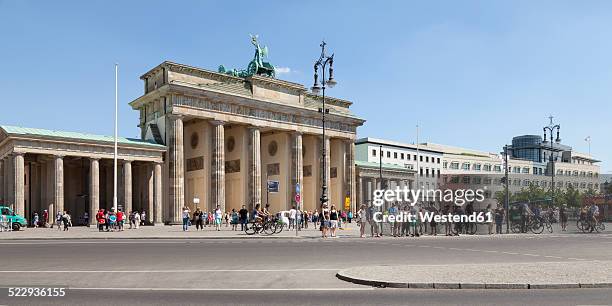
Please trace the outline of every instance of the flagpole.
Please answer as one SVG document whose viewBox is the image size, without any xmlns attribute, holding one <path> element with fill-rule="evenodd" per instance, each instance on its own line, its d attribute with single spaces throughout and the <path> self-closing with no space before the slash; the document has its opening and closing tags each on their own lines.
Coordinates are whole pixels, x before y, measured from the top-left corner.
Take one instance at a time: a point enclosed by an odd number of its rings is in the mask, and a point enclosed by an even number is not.
<svg viewBox="0 0 612 306">
<path fill-rule="evenodd" d="M 113 209 L 116 213 L 117 209 L 117 146 L 118 114 L 118 65 L 116 62 L 115 67 L 115 97 L 114 128 L 114 176 L 113 187 L 114 185 L 113 192 Z"/>
</svg>

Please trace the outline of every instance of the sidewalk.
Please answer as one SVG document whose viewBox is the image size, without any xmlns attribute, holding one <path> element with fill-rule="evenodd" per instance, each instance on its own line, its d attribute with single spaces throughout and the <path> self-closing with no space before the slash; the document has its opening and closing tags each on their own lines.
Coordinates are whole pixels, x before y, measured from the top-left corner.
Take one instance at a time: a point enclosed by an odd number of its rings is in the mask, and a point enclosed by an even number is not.
<svg viewBox="0 0 612 306">
<path fill-rule="evenodd" d="M 120 232 L 99 232 L 96 227 L 88 227 L 80 226 L 72 227 L 67 231 L 59 230 L 56 228 L 31 228 L 23 229 L 17 232 L 0 232 L 0 240 L 18 240 L 23 239 L 30 240 L 65 239 L 189 239 L 193 238 L 218 239 L 264 239 L 287 238 L 319 238 L 321 234 L 320 230 L 314 228 L 313 224 L 309 224 L 309 228 L 300 230 L 297 236 L 295 230 L 287 230 L 286 228 L 279 234 L 268 235 L 262 234 L 246 235 L 244 231 L 240 231 L 240 225 L 237 231 L 232 231 L 230 227 L 222 226 L 220 231 L 216 231 L 213 227 L 206 227 L 204 230 L 196 231 L 195 226 L 191 226 L 187 232 L 183 231 L 181 225 L 165 226 L 142 226 L 138 229 L 129 229 L 129 226 Z M 359 229 L 355 223 L 351 223 L 342 230 L 337 229 L 337 236 L 343 238 L 359 236 Z"/>
<path fill-rule="evenodd" d="M 336 273 L 339 279 L 359 284 L 381 287 L 432 289 L 550 289 L 573 288 L 612 288 L 612 262 L 603 261 L 585 261 L 583 262 L 540 262 L 536 263 L 486 264 L 434 265 L 365 266 L 346 269 Z"/>
</svg>

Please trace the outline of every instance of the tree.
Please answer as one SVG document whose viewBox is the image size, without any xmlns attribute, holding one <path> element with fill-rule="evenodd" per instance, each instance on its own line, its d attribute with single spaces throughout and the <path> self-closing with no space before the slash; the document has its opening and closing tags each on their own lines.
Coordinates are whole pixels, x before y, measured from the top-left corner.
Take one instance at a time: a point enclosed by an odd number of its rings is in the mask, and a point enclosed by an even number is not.
<svg viewBox="0 0 612 306">
<path fill-rule="evenodd" d="M 580 207 L 582 202 L 582 195 L 581 195 L 579 190 L 575 189 L 571 184 L 570 186 L 568 186 L 563 195 L 563 198 L 566 204 L 571 207 Z"/>
</svg>

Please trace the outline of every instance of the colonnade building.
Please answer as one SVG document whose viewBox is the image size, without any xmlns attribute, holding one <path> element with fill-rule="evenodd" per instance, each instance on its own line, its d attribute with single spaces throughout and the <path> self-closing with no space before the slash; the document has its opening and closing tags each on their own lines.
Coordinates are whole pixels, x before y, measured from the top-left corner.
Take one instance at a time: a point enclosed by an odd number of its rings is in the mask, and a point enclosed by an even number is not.
<svg viewBox="0 0 612 306">
<path fill-rule="evenodd" d="M 118 206 L 125 211 L 135 209 L 147 211 L 151 223 L 180 223 L 182 207 L 212 210 L 218 205 L 224 211 L 269 203 L 272 211 L 288 210 L 299 200 L 301 209 L 317 210 L 323 181 L 328 187 L 329 204 L 343 207 L 347 197 L 353 210 L 355 203 L 355 147 L 356 129 L 365 122 L 348 110 L 353 102 L 326 96 L 326 138 L 322 138 L 322 98 L 307 91 L 303 85 L 261 75 L 237 76 L 166 61 L 141 76 L 144 83 L 144 94 L 131 102 L 131 107 L 140 112 L 141 139 L 119 139 L 119 171 Z M 112 207 L 113 181 L 113 138 L 87 134 L 2 126 L 0 132 L 0 202 L 12 205 L 17 213 L 31 218 L 32 214 L 47 209 L 52 213 L 66 209 L 75 217 L 88 210 L 92 216 L 98 208 Z M 276 187 L 267 193 L 268 181 Z M 325 159 L 325 177 L 321 170 Z M 323 140 L 327 149 L 323 157 Z"/>
</svg>

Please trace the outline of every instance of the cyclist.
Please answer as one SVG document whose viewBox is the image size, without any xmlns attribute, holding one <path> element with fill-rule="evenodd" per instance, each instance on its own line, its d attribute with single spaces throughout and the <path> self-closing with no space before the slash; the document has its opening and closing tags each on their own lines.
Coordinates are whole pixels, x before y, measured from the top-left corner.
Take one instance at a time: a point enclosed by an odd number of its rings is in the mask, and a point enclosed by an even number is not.
<svg viewBox="0 0 612 306">
<path fill-rule="evenodd" d="M 534 215 L 534 214 L 529 207 L 529 206 L 528 202 L 526 202 L 521 205 L 521 208 L 522 226 L 521 231 L 522 233 L 526 233 L 527 229 L 527 224 L 529 217 Z"/>
</svg>

